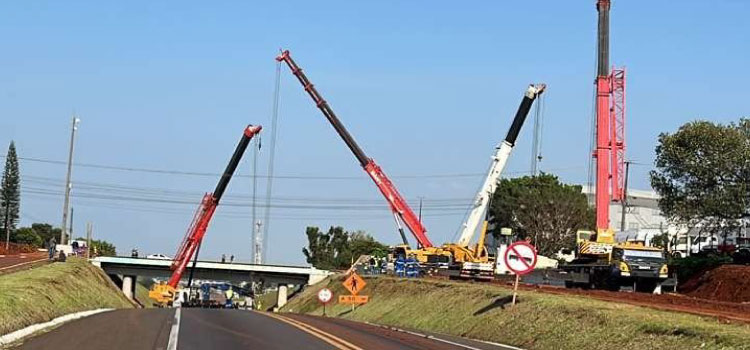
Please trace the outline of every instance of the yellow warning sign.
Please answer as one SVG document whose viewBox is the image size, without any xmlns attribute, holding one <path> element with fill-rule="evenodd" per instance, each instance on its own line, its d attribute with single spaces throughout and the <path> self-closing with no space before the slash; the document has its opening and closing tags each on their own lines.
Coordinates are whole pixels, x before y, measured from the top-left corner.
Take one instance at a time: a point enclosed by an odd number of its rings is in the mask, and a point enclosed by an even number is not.
<svg viewBox="0 0 750 350">
<path fill-rule="evenodd" d="M 363 304 L 369 302 L 369 296 L 359 295 L 341 295 L 343 296 L 339 296 L 339 303 L 344 304 Z"/>
<path fill-rule="evenodd" d="M 365 287 L 366 283 L 360 276 L 353 272 L 343 283 L 343 285 L 351 294 L 356 296 L 361 290 Z"/>
</svg>

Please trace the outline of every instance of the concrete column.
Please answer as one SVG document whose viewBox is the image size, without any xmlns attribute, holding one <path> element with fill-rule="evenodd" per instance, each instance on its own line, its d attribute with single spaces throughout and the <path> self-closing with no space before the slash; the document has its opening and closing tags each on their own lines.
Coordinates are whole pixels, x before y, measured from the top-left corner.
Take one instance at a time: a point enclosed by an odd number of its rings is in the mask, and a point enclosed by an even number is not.
<svg viewBox="0 0 750 350">
<path fill-rule="evenodd" d="M 288 286 L 285 284 L 280 284 L 278 287 L 277 304 L 277 308 L 279 308 L 283 307 L 287 303 L 288 291 Z"/>
<path fill-rule="evenodd" d="M 134 301 L 136 276 L 123 276 L 122 281 L 122 290 L 126 297 Z"/>
</svg>

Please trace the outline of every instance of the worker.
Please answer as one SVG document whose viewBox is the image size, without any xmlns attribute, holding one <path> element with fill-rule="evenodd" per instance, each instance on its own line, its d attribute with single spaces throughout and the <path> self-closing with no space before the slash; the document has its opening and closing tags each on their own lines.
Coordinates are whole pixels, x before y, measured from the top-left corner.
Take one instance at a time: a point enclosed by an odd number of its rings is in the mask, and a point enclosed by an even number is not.
<svg viewBox="0 0 750 350">
<path fill-rule="evenodd" d="M 221 259 L 221 263 L 225 263 L 226 261 L 226 255 L 224 254 L 222 254 Z"/>
<path fill-rule="evenodd" d="M 406 275 L 407 277 L 412 278 L 417 277 L 417 263 L 415 258 L 411 255 L 410 254 L 406 261 L 405 265 Z"/>
<path fill-rule="evenodd" d="M 396 276 L 400 277 L 404 277 L 405 275 L 405 261 L 402 256 L 399 256 L 395 262 L 394 267 L 394 271 Z"/>
<path fill-rule="evenodd" d="M 233 254 L 230 256 L 230 263 L 233 263 L 234 259 L 235 258 Z"/>
<path fill-rule="evenodd" d="M 49 260 L 53 260 L 56 250 L 56 241 L 54 237 L 51 237 L 48 243 L 48 256 Z"/>
</svg>

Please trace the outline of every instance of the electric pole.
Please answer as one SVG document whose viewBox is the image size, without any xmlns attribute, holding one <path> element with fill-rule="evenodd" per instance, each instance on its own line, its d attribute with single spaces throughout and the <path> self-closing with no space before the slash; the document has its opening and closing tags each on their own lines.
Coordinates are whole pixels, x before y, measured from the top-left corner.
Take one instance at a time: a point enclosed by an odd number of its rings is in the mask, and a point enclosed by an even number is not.
<svg viewBox="0 0 750 350">
<path fill-rule="evenodd" d="M 86 245 L 87 249 L 86 256 L 87 259 L 90 259 L 91 248 L 92 230 L 92 224 L 91 222 L 87 222 L 86 229 L 86 237 L 87 241 Z"/>
<path fill-rule="evenodd" d="M 626 224 L 625 219 L 626 221 L 627 200 L 628 190 L 628 185 L 629 169 L 630 161 L 625 161 L 625 175 L 623 193 L 623 197 L 621 202 L 622 206 L 621 219 L 621 231 L 625 231 Z"/>
<path fill-rule="evenodd" d="M 71 185 L 72 165 L 75 136 L 80 119 L 74 115 L 72 119 L 72 124 L 68 158 L 64 200 L 63 209 L 63 213 L 61 231 L 60 244 L 67 244 L 67 232 L 68 210 L 70 203 L 70 195 L 72 184 Z"/>
</svg>

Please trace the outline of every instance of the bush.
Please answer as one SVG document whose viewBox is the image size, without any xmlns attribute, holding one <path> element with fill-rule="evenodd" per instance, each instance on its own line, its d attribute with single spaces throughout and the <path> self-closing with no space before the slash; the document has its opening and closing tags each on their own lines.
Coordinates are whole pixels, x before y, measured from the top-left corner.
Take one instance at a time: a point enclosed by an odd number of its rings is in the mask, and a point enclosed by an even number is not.
<svg viewBox="0 0 750 350">
<path fill-rule="evenodd" d="M 732 263 L 732 258 L 728 256 L 689 256 L 691 257 L 679 258 L 670 258 L 668 264 L 671 272 L 676 274 L 679 281 L 685 281 L 699 273 L 716 267 L 725 264 Z"/>
</svg>

